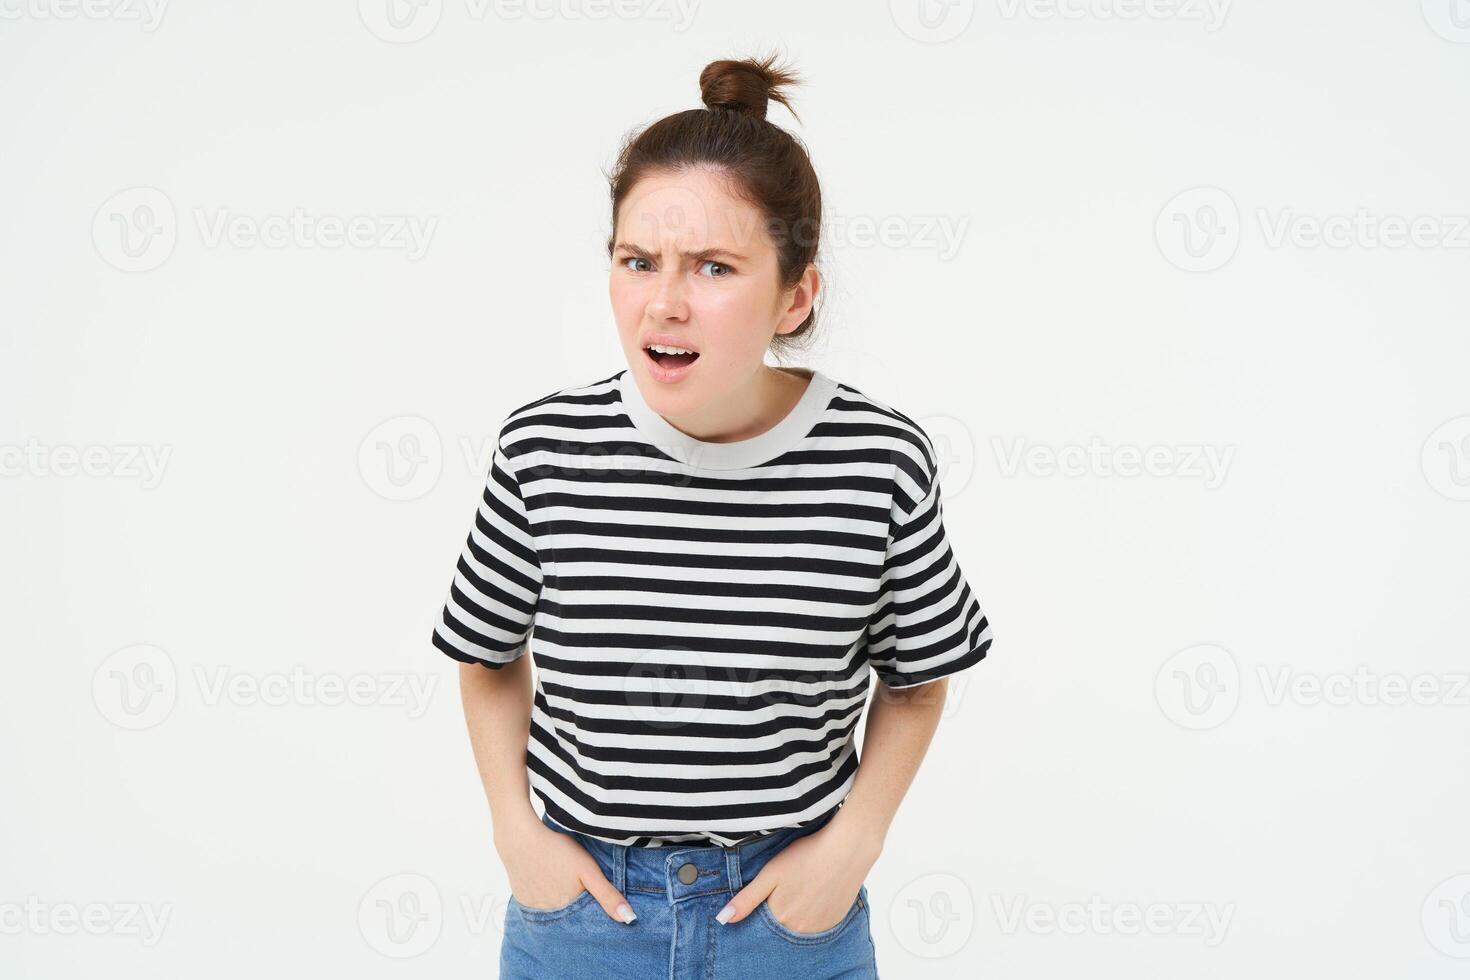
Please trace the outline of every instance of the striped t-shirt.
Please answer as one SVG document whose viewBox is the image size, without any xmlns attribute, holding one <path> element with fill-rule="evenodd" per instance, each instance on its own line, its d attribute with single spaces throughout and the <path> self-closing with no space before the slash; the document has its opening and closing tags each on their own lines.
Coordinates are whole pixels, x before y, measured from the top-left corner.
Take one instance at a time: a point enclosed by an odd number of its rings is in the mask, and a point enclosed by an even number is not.
<svg viewBox="0 0 1470 980">
<path fill-rule="evenodd" d="M 481 500 L 432 641 L 455 660 L 496 669 L 530 650 L 536 678 L 526 763 L 530 785 L 555 823 L 608 842 L 649 848 L 681 843 L 726 845 L 809 822 L 841 805 L 859 768 L 854 735 L 870 690 L 869 669 L 892 688 L 912 687 L 972 666 L 986 656 L 992 633 L 944 532 L 935 448 L 911 418 L 815 369 L 799 403 L 779 424 L 751 439 L 716 444 L 691 438 L 652 411 L 626 368 L 603 380 L 555 392 L 512 411 L 501 427 Z"/>
</svg>

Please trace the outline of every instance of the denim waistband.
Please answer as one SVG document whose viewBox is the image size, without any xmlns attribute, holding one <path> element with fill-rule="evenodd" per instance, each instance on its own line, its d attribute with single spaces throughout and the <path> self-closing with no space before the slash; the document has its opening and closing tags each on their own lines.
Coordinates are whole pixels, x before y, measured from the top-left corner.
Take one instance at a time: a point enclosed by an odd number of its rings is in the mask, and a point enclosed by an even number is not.
<svg viewBox="0 0 1470 980">
<path fill-rule="evenodd" d="M 814 832 L 831 820 L 839 808 L 834 808 L 805 825 L 783 828 L 765 836 L 728 846 L 715 844 L 693 845 L 673 844 L 651 848 L 613 844 L 566 828 L 543 814 L 542 821 L 551 829 L 573 837 L 591 853 L 608 879 L 619 891 L 666 895 L 671 903 L 727 892 L 733 895 L 749 883 L 767 861 L 793 840 Z"/>
</svg>

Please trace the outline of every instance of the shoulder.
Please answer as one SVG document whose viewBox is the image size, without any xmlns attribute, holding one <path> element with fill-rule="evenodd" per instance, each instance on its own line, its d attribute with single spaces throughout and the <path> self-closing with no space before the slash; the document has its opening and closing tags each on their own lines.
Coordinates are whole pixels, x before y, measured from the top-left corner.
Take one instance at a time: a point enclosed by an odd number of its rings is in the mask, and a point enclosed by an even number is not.
<svg viewBox="0 0 1470 980">
<path fill-rule="evenodd" d="M 880 397 L 841 381 L 837 381 L 833 406 L 840 424 L 855 426 L 866 436 L 877 440 L 896 470 L 895 477 L 912 483 L 921 496 L 926 494 L 937 473 L 938 458 L 933 440 L 917 419 Z"/>
<path fill-rule="evenodd" d="M 554 437 L 559 441 L 568 441 L 587 428 L 577 420 L 616 413 L 617 379 L 622 370 L 609 375 L 556 389 L 513 408 L 502 418 L 497 435 L 498 445 L 508 458 L 519 456 L 530 449 L 535 440 L 547 438 L 548 430 L 558 430 Z"/>
</svg>

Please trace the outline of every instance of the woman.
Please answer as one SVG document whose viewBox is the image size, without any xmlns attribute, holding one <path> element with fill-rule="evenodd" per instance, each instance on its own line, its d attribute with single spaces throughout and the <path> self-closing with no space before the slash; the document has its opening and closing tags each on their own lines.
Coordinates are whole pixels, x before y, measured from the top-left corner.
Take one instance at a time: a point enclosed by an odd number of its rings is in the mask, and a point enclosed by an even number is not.
<svg viewBox="0 0 1470 980">
<path fill-rule="evenodd" d="M 764 354 L 784 350 L 814 327 L 821 193 L 805 148 L 764 116 L 795 76 L 766 60 L 714 61 L 699 78 L 706 108 L 672 114 L 626 140 L 611 178 L 610 297 L 627 368 L 595 382 L 559 389 L 504 418 L 481 502 L 433 641 L 458 661 L 468 727 L 510 887 L 500 965 L 503 978 L 876 977 L 865 880 L 935 730 L 948 675 L 981 661 L 991 644 L 990 627 L 947 542 L 933 443 L 911 418 L 820 371 L 767 366 Z M 879 676 L 859 767 L 854 733 L 870 692 L 869 668 Z M 537 665 L 534 696 L 525 651 Z"/>
</svg>

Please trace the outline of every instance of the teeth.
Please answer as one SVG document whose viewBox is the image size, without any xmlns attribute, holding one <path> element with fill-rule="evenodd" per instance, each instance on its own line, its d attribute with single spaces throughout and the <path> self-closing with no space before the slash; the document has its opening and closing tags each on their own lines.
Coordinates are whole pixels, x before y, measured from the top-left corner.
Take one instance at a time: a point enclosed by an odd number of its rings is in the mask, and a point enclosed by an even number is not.
<svg viewBox="0 0 1470 980">
<path fill-rule="evenodd" d="M 682 348 L 657 344 L 649 344 L 646 348 L 660 353 L 673 354 L 692 354 L 696 352 Z"/>
</svg>

